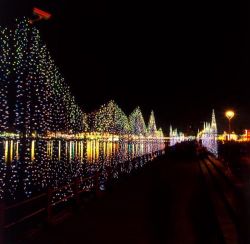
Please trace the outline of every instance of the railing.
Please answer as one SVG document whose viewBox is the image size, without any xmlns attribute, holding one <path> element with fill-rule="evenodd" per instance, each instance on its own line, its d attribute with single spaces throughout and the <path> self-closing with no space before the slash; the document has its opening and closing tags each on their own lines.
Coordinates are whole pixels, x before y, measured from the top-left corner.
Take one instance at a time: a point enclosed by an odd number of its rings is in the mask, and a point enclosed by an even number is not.
<svg viewBox="0 0 250 244">
<path fill-rule="evenodd" d="M 53 217 L 53 208 L 61 203 L 66 202 L 70 199 L 74 199 L 77 205 L 79 203 L 80 195 L 84 192 L 93 192 L 98 195 L 100 190 L 99 185 L 99 171 L 92 176 L 87 178 L 80 177 L 76 179 L 71 183 L 55 189 L 50 188 L 47 192 L 17 203 L 7 206 L 5 204 L 2 200 L 0 203 L 0 243 L 3 243 L 3 237 L 6 231 L 12 227 L 26 221 L 31 218 L 39 215 L 40 214 L 44 214 L 46 217 L 46 221 L 49 225 Z M 53 196 L 58 192 L 70 187 L 73 189 L 73 193 L 56 201 L 53 201 Z M 9 222 L 6 217 L 9 217 L 10 212 L 12 214 L 17 211 L 18 218 L 10 218 Z M 89 181 L 92 187 L 83 187 L 81 190 L 80 187 L 81 185 Z M 27 211 L 30 205 L 38 205 L 39 207 L 30 211 Z M 26 214 L 20 214 L 21 210 L 25 210 Z"/>
<path fill-rule="evenodd" d="M 102 172 L 96 172 L 93 176 L 87 177 L 81 177 L 77 178 L 71 183 L 60 187 L 55 189 L 49 188 L 47 192 L 41 194 L 20 202 L 8 206 L 7 207 L 3 201 L 0 201 L 0 243 L 3 243 L 5 232 L 15 226 L 32 218 L 43 214 L 45 218 L 44 223 L 51 224 L 54 216 L 54 208 L 61 203 L 67 203 L 71 199 L 74 201 L 76 206 L 80 206 L 81 203 L 80 200 L 82 193 L 91 192 L 98 196 L 99 196 L 101 192 L 100 185 L 101 176 L 105 178 L 106 183 L 112 178 L 116 178 L 115 175 L 121 176 L 130 174 L 132 170 L 142 167 L 140 163 L 140 159 L 144 157 L 146 162 L 150 161 L 158 156 L 159 152 L 159 151 L 139 157 L 132 160 L 121 163 L 116 164 L 114 167 L 105 165 Z M 53 197 L 59 192 L 65 189 L 71 189 L 73 193 L 57 200 L 53 200 Z M 13 216 L 16 210 L 18 217 L 14 218 L 10 218 L 11 220 L 7 221 L 10 212 Z M 39 206 L 34 209 L 37 204 Z M 29 207 L 33 207 L 31 211 Z"/>
</svg>

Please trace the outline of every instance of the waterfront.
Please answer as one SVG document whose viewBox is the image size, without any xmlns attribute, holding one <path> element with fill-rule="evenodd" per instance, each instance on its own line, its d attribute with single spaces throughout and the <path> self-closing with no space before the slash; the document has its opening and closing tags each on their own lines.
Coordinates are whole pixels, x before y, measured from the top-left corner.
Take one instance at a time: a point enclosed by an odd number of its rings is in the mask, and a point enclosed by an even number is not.
<svg viewBox="0 0 250 244">
<path fill-rule="evenodd" d="M 114 167 L 118 164 L 138 158 L 164 149 L 165 145 L 164 140 L 153 140 L 145 139 L 130 141 L 121 140 L 115 141 L 109 141 L 98 139 L 66 140 L 58 139 L 50 140 L 32 139 L 34 140 L 9 139 L 0 141 L 0 196 L 8 201 L 25 198 L 46 190 L 50 187 L 56 188 L 66 184 L 70 184 L 76 177 L 87 177 L 93 175 L 96 171 L 104 170 L 106 166 Z"/>
</svg>

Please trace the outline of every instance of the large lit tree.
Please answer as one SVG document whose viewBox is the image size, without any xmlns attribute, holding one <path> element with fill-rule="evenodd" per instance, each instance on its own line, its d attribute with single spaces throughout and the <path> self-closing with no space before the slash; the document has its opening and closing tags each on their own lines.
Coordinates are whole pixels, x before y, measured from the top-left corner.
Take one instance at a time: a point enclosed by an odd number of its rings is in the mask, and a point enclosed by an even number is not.
<svg viewBox="0 0 250 244">
<path fill-rule="evenodd" d="M 114 101 L 110 101 L 108 104 L 102 105 L 100 109 L 92 115 L 93 119 L 93 131 L 113 133 L 119 135 L 123 134 L 127 134 L 130 132 L 130 128 L 127 116 L 126 115 L 119 107 Z"/>
<path fill-rule="evenodd" d="M 131 129 L 131 133 L 135 135 L 141 135 L 145 136 L 147 133 L 146 125 L 141 111 L 139 107 L 136 107 L 133 112 L 130 114 L 129 119 Z"/>
<path fill-rule="evenodd" d="M 33 131 L 42 134 L 51 131 L 55 132 L 59 131 L 70 132 L 80 132 L 86 129 L 86 124 L 82 120 L 87 118 L 83 116 L 83 111 L 77 104 L 70 91 L 70 89 L 52 58 L 46 47 L 41 41 L 39 31 L 24 18 L 18 22 L 13 31 L 13 35 L 9 37 L 9 43 L 13 56 L 13 69 L 12 76 L 15 82 L 16 96 L 14 118 L 16 131 L 30 136 Z"/>
<path fill-rule="evenodd" d="M 156 136 L 157 132 L 157 129 L 155 119 L 154 113 L 152 110 L 151 112 L 148 125 L 148 135 L 152 136 Z"/>
</svg>

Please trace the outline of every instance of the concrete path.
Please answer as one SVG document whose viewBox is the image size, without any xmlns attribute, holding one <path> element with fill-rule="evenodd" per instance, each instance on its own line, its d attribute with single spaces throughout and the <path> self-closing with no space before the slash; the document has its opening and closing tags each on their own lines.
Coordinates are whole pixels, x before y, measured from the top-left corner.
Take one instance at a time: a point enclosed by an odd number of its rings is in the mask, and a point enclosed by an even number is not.
<svg viewBox="0 0 250 244">
<path fill-rule="evenodd" d="M 51 244 L 76 243 L 129 244 L 154 244 L 162 243 L 185 244 L 193 243 L 210 244 L 223 243 L 217 225 L 208 196 L 205 183 L 200 170 L 199 165 L 195 157 L 189 156 L 178 157 L 175 155 L 169 155 L 161 158 L 146 167 L 136 175 L 130 177 L 123 182 L 116 185 L 109 190 L 104 197 L 96 200 L 84 209 L 77 215 L 61 224 L 42 232 L 41 235 L 30 243 L 47 243 Z"/>
</svg>

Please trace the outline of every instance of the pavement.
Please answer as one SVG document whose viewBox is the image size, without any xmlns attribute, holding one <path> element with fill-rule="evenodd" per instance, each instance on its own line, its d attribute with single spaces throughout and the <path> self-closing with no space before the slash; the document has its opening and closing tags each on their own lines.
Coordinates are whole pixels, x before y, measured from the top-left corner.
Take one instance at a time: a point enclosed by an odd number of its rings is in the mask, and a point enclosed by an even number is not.
<svg viewBox="0 0 250 244">
<path fill-rule="evenodd" d="M 100 198 L 94 200 L 75 215 L 62 223 L 42 231 L 40 234 L 29 241 L 25 241 L 25 243 L 45 243 L 54 244 L 79 243 L 94 244 L 98 243 L 119 244 L 156 244 L 160 243 L 187 244 L 192 243 L 211 244 L 223 243 L 222 236 L 219 230 L 218 225 L 207 190 L 206 184 L 202 175 L 197 158 L 183 149 L 176 152 L 171 152 L 160 158 L 155 160 L 137 173 L 114 185 Z"/>
</svg>

